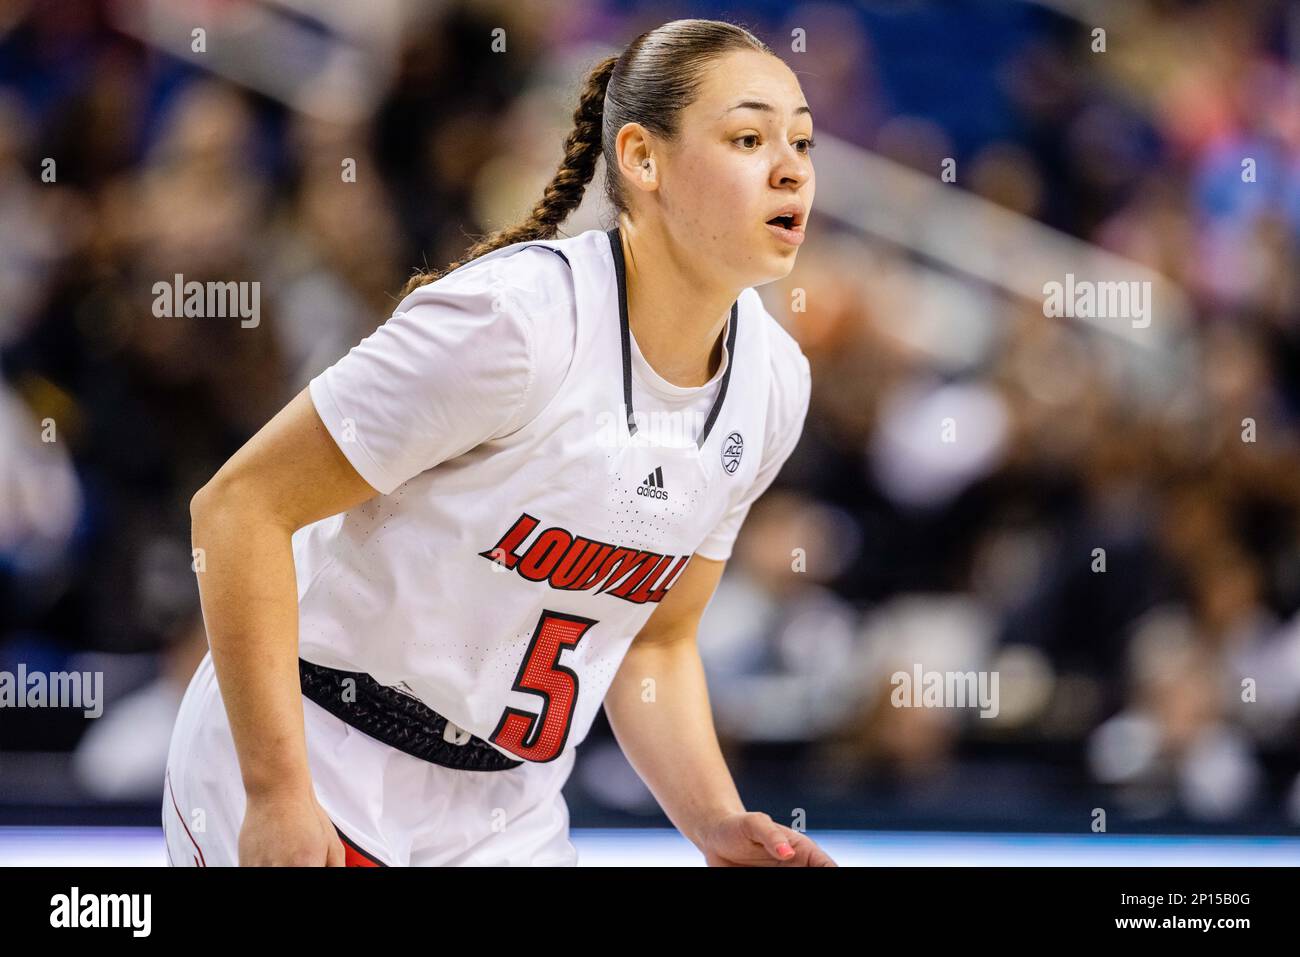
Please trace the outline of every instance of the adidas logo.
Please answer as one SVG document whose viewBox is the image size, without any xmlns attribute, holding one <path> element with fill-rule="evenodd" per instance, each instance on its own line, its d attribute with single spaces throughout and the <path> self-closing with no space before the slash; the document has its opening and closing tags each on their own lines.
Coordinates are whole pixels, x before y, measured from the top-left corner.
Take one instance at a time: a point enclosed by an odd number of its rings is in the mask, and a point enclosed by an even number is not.
<svg viewBox="0 0 1300 957">
<path fill-rule="evenodd" d="M 641 496 L 667 500 L 668 494 L 663 487 L 662 467 L 656 467 L 637 488 L 637 494 Z"/>
</svg>

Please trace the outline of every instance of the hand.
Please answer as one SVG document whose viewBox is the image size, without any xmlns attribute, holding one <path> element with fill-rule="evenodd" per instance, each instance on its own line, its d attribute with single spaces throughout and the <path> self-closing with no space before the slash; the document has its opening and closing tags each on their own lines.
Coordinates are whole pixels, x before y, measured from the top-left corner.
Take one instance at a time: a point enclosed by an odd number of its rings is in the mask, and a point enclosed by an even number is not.
<svg viewBox="0 0 1300 957">
<path fill-rule="evenodd" d="M 317 801 L 310 787 L 303 793 L 249 796 L 239 839 L 239 862 L 241 866 L 344 866 L 345 858 L 344 848 L 332 821 Z"/>
<path fill-rule="evenodd" d="M 767 814 L 760 812 L 736 812 L 722 818 L 700 831 L 700 846 L 708 866 L 761 866 L 838 867 L 836 863 L 805 834 L 776 823 Z"/>
</svg>

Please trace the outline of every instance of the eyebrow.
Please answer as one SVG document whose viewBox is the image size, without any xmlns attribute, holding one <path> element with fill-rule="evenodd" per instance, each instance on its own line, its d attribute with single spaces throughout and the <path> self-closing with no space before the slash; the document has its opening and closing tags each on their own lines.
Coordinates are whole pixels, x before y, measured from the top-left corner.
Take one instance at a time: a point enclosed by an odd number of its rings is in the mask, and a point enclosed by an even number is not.
<svg viewBox="0 0 1300 957">
<path fill-rule="evenodd" d="M 776 112 L 773 106 L 763 101 L 743 101 L 734 105 L 726 110 L 723 115 L 737 109 L 753 109 L 771 113 Z M 802 105 L 794 110 L 792 115 L 808 114 L 810 119 L 812 118 L 811 111 L 807 105 Z"/>
</svg>

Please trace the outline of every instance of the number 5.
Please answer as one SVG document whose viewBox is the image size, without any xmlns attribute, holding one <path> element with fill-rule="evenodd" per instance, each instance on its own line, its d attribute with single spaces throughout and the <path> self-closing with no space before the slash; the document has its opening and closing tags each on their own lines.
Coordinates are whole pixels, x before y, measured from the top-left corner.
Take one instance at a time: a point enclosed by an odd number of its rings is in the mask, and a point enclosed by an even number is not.
<svg viewBox="0 0 1300 957">
<path fill-rule="evenodd" d="M 524 759 L 535 762 L 548 762 L 559 756 L 567 739 L 578 695 L 578 676 L 573 670 L 558 663 L 562 650 L 574 647 L 596 620 L 548 610 L 543 610 L 511 690 L 540 695 L 543 700 L 541 712 L 537 715 L 510 707 L 506 708 L 490 740 Z"/>
</svg>

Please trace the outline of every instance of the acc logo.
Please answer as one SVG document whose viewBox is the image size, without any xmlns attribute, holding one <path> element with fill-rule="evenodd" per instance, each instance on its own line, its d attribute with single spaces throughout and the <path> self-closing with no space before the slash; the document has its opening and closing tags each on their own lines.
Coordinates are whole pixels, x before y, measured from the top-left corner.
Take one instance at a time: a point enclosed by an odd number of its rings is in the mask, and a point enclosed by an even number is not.
<svg viewBox="0 0 1300 957">
<path fill-rule="evenodd" d="M 743 450 L 743 438 L 739 432 L 732 431 L 722 445 L 721 456 L 723 469 L 729 474 L 734 473 L 739 466 Z"/>
</svg>

